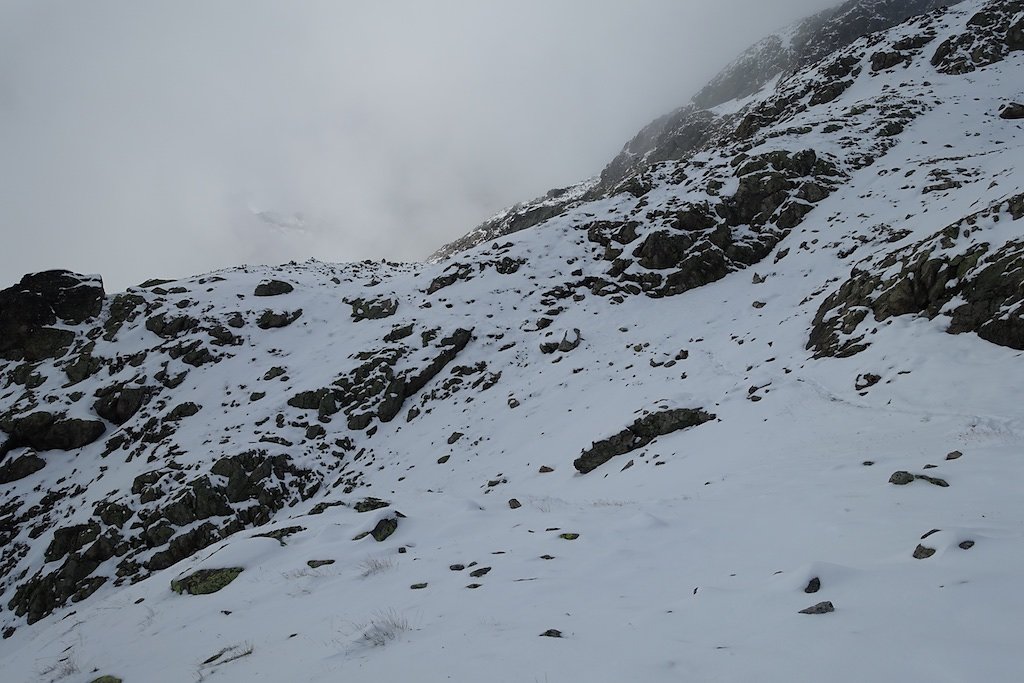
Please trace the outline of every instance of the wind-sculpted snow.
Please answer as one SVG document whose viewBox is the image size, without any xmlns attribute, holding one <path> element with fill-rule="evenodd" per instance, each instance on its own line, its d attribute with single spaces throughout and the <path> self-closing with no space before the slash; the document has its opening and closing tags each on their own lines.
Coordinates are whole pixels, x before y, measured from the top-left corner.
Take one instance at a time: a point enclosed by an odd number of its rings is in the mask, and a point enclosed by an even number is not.
<svg viewBox="0 0 1024 683">
<path fill-rule="evenodd" d="M 684 150 L 686 115 L 642 134 L 613 188 L 596 179 L 504 214 L 437 263 L 302 263 L 231 269 L 176 281 L 155 281 L 109 296 L 98 279 L 60 272 L 31 277 L 0 296 L 0 667 L 5 681 L 181 680 L 406 680 L 412 669 L 422 680 L 803 680 L 811 670 L 836 681 L 944 679 L 1015 681 L 1024 665 L 1017 639 L 1024 522 L 1018 494 L 1024 421 L 1015 392 L 1024 382 L 1021 330 L 1024 122 L 1005 113 L 1021 96 L 1024 50 L 1006 48 L 994 62 L 983 49 L 968 74 L 932 63 L 938 47 L 1014 36 L 1015 3 L 969 1 L 848 43 L 741 101 L 722 104 L 693 148 Z M 1000 17 L 991 33 L 978 32 L 978 15 Z"/>
</svg>

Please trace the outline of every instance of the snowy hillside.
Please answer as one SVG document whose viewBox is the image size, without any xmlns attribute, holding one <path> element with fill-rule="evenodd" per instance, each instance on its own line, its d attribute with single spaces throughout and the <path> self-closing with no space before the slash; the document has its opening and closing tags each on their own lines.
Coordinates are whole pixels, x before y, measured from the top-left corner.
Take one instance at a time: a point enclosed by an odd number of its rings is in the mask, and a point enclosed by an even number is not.
<svg viewBox="0 0 1024 683">
<path fill-rule="evenodd" d="M 674 133 L 620 167 L 619 174 L 548 194 L 549 207 L 530 229 L 500 230 L 436 263 L 287 264 L 274 268 L 237 268 L 106 295 L 98 278 L 61 272 L 37 274 L 0 293 L 0 665 L 3 681 L 632 681 L 1018 681 L 1024 668 L 1018 615 L 1024 610 L 1024 509 L 1021 504 L 1024 362 L 1024 1 L 968 0 L 862 38 L 717 110 L 700 144 L 681 154 Z"/>
</svg>

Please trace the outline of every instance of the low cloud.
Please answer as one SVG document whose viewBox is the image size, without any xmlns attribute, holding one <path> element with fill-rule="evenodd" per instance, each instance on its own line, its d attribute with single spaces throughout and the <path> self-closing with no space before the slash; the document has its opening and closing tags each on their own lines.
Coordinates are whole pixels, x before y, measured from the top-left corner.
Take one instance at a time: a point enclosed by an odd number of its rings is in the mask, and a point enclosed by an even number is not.
<svg viewBox="0 0 1024 683">
<path fill-rule="evenodd" d="M 686 101 L 713 73 L 762 35 L 833 3 L 826 0 L 757 1 L 587 0 L 308 2 L 114 2 L 62 3 L 39 0 L 0 0 L 0 287 L 28 271 L 59 267 L 103 274 L 111 291 L 153 276 L 184 276 L 230 265 L 304 260 L 420 259 L 508 205 L 595 174 L 644 123 Z"/>
</svg>

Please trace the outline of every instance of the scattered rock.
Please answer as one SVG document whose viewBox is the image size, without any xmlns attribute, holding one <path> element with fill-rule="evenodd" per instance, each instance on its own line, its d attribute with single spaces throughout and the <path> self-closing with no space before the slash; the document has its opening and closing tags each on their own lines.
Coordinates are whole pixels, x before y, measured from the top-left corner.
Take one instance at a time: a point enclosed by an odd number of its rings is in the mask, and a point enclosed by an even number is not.
<svg viewBox="0 0 1024 683">
<path fill-rule="evenodd" d="M 427 588 L 428 584 L 428 583 L 424 582 L 422 583 L 417 583 L 410 585 L 410 589 L 414 590 L 418 590 Z"/>
<path fill-rule="evenodd" d="M 325 560 L 311 560 L 307 561 L 307 565 L 311 568 L 315 569 L 323 566 L 327 566 L 335 563 L 335 560 L 331 559 L 327 559 Z"/>
<path fill-rule="evenodd" d="M 975 542 L 971 540 L 966 540 L 958 544 L 958 547 L 964 550 L 968 550 L 972 548 L 975 544 Z"/>
<path fill-rule="evenodd" d="M 920 474 L 915 476 L 916 479 L 920 479 L 939 487 L 948 487 L 949 485 L 947 481 L 943 479 Z"/>
<path fill-rule="evenodd" d="M 911 473 L 904 471 L 897 471 L 890 476 L 889 483 L 897 485 L 907 485 L 913 482 L 915 478 Z"/>
<path fill-rule="evenodd" d="M 954 450 L 947 454 L 945 460 L 954 460 L 959 459 L 964 454 L 958 450 Z"/>
<path fill-rule="evenodd" d="M 398 518 L 384 518 L 386 519 L 381 519 L 370 533 L 377 542 L 382 542 L 392 535 L 398 528 Z"/>
<path fill-rule="evenodd" d="M 510 500 L 509 498 L 508 504 L 511 509 L 517 509 L 521 507 L 521 503 L 515 498 L 511 498 Z"/>
<path fill-rule="evenodd" d="M 448 439 L 447 442 L 450 446 L 461 438 L 464 434 L 460 432 L 453 432 Z"/>
<path fill-rule="evenodd" d="M 1008 120 L 1024 119 L 1024 105 L 1017 103 L 1011 103 L 1002 107 L 999 114 L 1000 118 Z"/>
<path fill-rule="evenodd" d="M 865 374 L 858 375 L 855 382 L 855 390 L 862 391 L 876 384 L 882 379 L 879 375 L 871 373 L 863 373 Z"/>
<path fill-rule="evenodd" d="M 579 533 L 563 533 L 559 535 L 559 538 L 570 541 L 575 540 L 579 538 Z"/>
<path fill-rule="evenodd" d="M 817 592 L 820 590 L 821 584 L 819 577 L 813 577 L 808 583 L 804 590 L 805 593 L 812 594 Z"/>
<path fill-rule="evenodd" d="M 823 601 L 825 602 L 820 602 L 812 606 L 799 611 L 800 614 L 821 614 L 830 613 L 835 611 L 833 604 L 829 601 Z"/>
<path fill-rule="evenodd" d="M 562 638 L 562 631 L 555 629 L 549 629 L 539 635 L 541 637 Z"/>
<path fill-rule="evenodd" d="M 548 467 L 550 466 L 541 466 L 538 471 L 540 473 L 550 473 L 555 471 L 554 468 Z"/>
<path fill-rule="evenodd" d="M 292 312 L 286 312 L 280 313 L 269 310 L 265 310 L 261 315 L 257 321 L 257 326 L 261 329 L 265 330 L 285 327 L 296 321 L 303 313 L 302 309 L 298 309 Z"/>
<path fill-rule="evenodd" d="M 492 567 L 483 567 L 470 572 L 470 576 L 474 578 L 479 578 L 487 574 L 491 571 Z"/>
<path fill-rule="evenodd" d="M 930 557 L 936 553 L 936 549 L 928 547 L 918 544 L 913 553 L 913 557 L 916 559 L 925 559 Z"/>
<path fill-rule="evenodd" d="M 353 507 L 354 510 L 359 513 L 363 513 L 378 509 L 385 508 L 391 504 L 387 501 L 372 497 L 367 497 L 357 502 Z"/>
</svg>

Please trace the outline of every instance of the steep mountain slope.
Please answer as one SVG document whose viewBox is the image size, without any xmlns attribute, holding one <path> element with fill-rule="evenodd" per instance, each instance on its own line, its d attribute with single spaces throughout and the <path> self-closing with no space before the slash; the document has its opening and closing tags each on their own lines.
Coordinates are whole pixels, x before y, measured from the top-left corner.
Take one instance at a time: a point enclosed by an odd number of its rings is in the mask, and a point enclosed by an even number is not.
<svg viewBox="0 0 1024 683">
<path fill-rule="evenodd" d="M 824 670 L 829 680 L 1016 680 L 1024 662 L 1016 642 L 1024 517 L 1019 504 L 1024 332 L 1024 111 L 1024 1 L 968 1 L 858 39 L 741 100 L 721 104 L 713 137 L 682 156 L 651 150 L 609 187 L 596 182 L 551 195 L 546 218 L 434 264 L 302 264 L 230 270 L 105 296 L 99 279 L 58 272 L 35 275 L 0 293 L 0 592 L 0 664 L 6 681 L 91 681 L 106 673 L 128 681 L 408 679 L 439 680 L 798 680 Z"/>
</svg>

